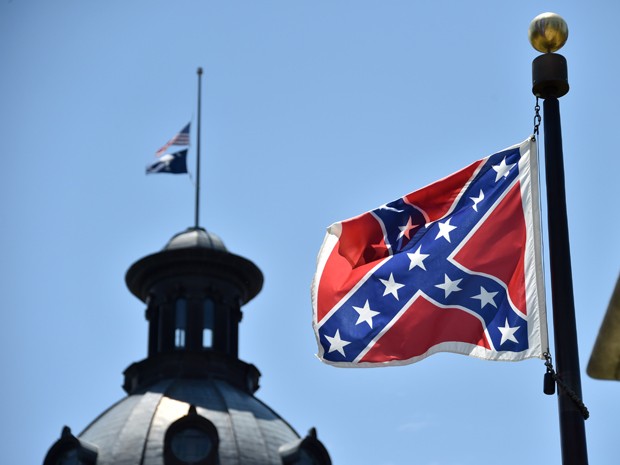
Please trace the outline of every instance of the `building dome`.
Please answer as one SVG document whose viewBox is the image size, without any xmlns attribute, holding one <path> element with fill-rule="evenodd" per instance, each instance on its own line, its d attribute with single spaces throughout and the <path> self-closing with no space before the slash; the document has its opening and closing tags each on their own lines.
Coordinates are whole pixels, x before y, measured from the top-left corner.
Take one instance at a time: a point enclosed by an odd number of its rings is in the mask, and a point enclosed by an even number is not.
<svg viewBox="0 0 620 465">
<path fill-rule="evenodd" d="M 187 416 L 193 406 L 197 415 L 203 418 L 215 427 L 218 435 L 211 442 L 218 442 L 218 456 L 220 465 L 235 464 L 281 464 L 282 460 L 278 452 L 280 446 L 297 440 L 298 436 L 290 426 L 261 401 L 224 381 L 216 379 L 186 379 L 179 378 L 162 380 L 137 393 L 128 396 L 105 412 L 82 432 L 78 438 L 99 448 L 97 465 L 134 464 L 165 465 L 165 434 L 173 423 Z"/>
<path fill-rule="evenodd" d="M 193 227 L 173 236 L 163 249 L 168 250 L 183 248 L 202 248 L 226 251 L 226 247 L 220 237 L 213 233 L 207 231 L 203 228 Z"/>
<path fill-rule="evenodd" d="M 133 363 L 126 369 L 123 387 L 128 395 L 103 413 L 76 437 L 66 426 L 60 438 L 49 450 L 43 465 L 332 465 L 329 455 L 313 429 L 302 439 L 287 422 L 254 396 L 259 387 L 260 373 L 256 367 L 238 358 L 238 327 L 242 315 L 241 306 L 256 296 L 262 287 L 263 275 L 253 262 L 229 252 L 219 237 L 201 228 L 190 228 L 173 237 L 161 251 L 138 260 L 127 271 L 126 282 L 130 291 L 146 304 L 146 318 L 149 324 L 148 355 L 144 360 Z"/>
</svg>

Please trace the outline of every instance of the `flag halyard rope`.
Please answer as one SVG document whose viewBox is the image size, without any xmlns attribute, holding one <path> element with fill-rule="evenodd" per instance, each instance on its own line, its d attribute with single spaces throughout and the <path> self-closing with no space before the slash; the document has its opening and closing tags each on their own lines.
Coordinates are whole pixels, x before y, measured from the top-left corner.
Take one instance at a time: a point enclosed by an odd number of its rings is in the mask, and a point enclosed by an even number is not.
<svg viewBox="0 0 620 465">
<path fill-rule="evenodd" d="M 553 383 L 558 385 L 578 407 L 584 419 L 587 420 L 590 416 L 589 411 L 582 400 L 554 370 L 551 356 L 549 352 L 544 352 L 543 355 L 545 358 L 545 365 L 547 370 L 545 374 L 545 386 L 544 390 L 545 394 L 552 395 L 555 393 L 555 387 Z"/>
</svg>

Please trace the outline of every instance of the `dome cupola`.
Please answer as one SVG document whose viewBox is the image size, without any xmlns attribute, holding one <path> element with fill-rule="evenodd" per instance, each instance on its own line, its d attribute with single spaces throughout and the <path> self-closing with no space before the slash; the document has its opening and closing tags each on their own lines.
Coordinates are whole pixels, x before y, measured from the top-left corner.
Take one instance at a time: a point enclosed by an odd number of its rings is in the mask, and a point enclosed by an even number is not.
<svg viewBox="0 0 620 465">
<path fill-rule="evenodd" d="M 241 306 L 257 295 L 263 285 L 263 275 L 254 263 L 242 257 L 228 252 L 220 238 L 202 228 L 190 228 L 173 237 L 160 252 L 146 256 L 132 265 L 126 273 L 126 282 L 129 290 L 147 305 L 146 316 L 149 324 L 148 357 L 143 361 L 133 364 L 126 370 L 124 388 L 128 393 L 158 379 L 171 376 L 219 376 L 253 393 L 258 387 L 258 370 L 253 366 L 240 361 L 238 357 L 238 327 L 242 317 Z"/>
<path fill-rule="evenodd" d="M 146 359 L 132 364 L 126 369 L 123 387 L 128 395 L 99 416 L 76 438 L 66 426 L 61 437 L 49 450 L 43 465 L 331 465 L 330 457 L 313 429 L 302 439 L 292 427 L 269 407 L 254 396 L 261 375 L 256 367 L 238 359 L 238 327 L 242 316 L 241 307 L 257 295 L 262 288 L 263 275 L 254 263 L 228 251 L 219 237 L 196 226 L 174 236 L 161 251 L 147 256 L 134 263 L 126 273 L 126 282 L 130 291 L 145 304 L 148 324 L 148 350 Z"/>
</svg>

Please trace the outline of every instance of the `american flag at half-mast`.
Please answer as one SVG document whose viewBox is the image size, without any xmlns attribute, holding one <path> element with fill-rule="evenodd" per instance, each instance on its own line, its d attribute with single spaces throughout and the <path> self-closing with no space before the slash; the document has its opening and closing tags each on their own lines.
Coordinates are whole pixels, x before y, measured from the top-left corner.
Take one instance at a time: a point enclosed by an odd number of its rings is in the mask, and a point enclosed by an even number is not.
<svg viewBox="0 0 620 465">
<path fill-rule="evenodd" d="M 313 325 L 319 348 L 318 358 L 330 365 L 352 367 L 396 365 L 414 363 L 436 352 L 453 352 L 491 360 L 513 361 L 542 356 L 547 349 L 547 333 L 541 253 L 536 142 L 529 140 L 482 159 L 439 181 L 371 211 L 329 227 L 317 260 L 317 269 L 312 285 Z"/>
<path fill-rule="evenodd" d="M 190 122 L 185 127 L 156 152 L 156 156 L 161 156 L 166 153 L 169 147 L 173 145 L 188 146 L 190 143 Z"/>
</svg>

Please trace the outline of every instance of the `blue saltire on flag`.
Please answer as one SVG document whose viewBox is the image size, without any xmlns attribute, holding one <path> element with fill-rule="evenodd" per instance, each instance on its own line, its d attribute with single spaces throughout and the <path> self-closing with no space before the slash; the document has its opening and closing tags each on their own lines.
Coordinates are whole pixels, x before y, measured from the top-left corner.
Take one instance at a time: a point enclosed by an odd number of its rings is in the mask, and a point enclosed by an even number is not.
<svg viewBox="0 0 620 465">
<path fill-rule="evenodd" d="M 188 150 L 186 149 L 172 154 L 166 154 L 161 157 L 155 162 L 146 167 L 146 174 L 161 173 L 165 173 L 180 174 L 188 172 L 187 168 L 186 159 Z"/>
<path fill-rule="evenodd" d="M 190 122 L 185 127 L 156 152 L 156 156 L 162 156 L 167 151 L 169 147 L 173 145 L 188 146 L 190 142 Z"/>
<path fill-rule="evenodd" d="M 436 352 L 453 352 L 491 360 L 518 360 L 541 356 L 547 349 L 547 333 L 541 253 L 536 142 L 529 140 L 487 157 L 439 181 L 371 211 L 329 227 L 317 260 L 317 269 L 312 285 L 313 323 L 321 360 L 329 364 L 348 367 L 398 365 L 416 362 Z"/>
</svg>

